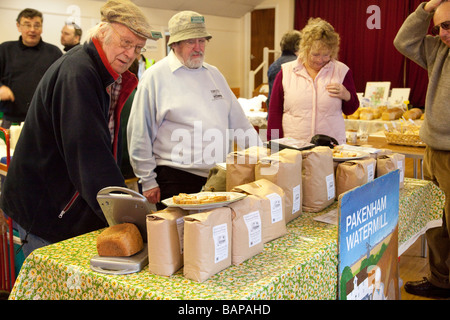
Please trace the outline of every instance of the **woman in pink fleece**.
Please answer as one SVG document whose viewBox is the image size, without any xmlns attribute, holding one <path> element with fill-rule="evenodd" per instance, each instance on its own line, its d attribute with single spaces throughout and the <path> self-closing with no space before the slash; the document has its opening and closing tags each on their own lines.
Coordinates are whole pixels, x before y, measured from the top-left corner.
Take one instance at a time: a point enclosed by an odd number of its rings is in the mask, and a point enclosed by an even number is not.
<svg viewBox="0 0 450 320">
<path fill-rule="evenodd" d="M 359 108 L 359 101 L 357 96 L 352 73 L 348 66 L 337 60 L 340 39 L 339 35 L 328 22 L 320 18 L 311 18 L 303 29 L 299 55 L 297 60 L 283 64 L 274 82 L 269 108 L 267 139 L 273 139 L 287 137 L 308 141 L 316 134 L 323 134 L 335 138 L 340 145 L 346 142 L 345 127 L 343 113 L 347 115 L 353 114 Z"/>
</svg>

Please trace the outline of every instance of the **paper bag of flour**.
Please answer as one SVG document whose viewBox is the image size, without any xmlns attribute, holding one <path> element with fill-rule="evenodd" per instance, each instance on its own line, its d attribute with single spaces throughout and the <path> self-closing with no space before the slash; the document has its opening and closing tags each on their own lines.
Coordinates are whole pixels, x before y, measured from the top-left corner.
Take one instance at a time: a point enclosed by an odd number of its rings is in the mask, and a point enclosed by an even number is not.
<svg viewBox="0 0 450 320">
<path fill-rule="evenodd" d="M 264 247 L 262 236 L 262 224 L 260 210 L 261 199 L 253 195 L 249 195 L 241 200 L 235 202 L 228 205 L 232 211 L 232 265 L 238 265 L 257 254 L 263 251 Z"/>
<path fill-rule="evenodd" d="M 232 152 L 227 155 L 226 162 L 226 191 L 230 191 L 233 187 L 255 181 L 255 167 L 257 163 L 260 158 L 268 156 L 269 150 L 264 147 L 255 146 L 249 148 L 245 150 L 240 151 Z"/>
<path fill-rule="evenodd" d="M 184 217 L 188 212 L 178 208 L 167 207 L 163 210 L 147 215 L 147 228 L 149 271 L 157 275 L 170 276 L 183 266 L 183 249 L 184 227 Z"/>
<path fill-rule="evenodd" d="M 266 243 L 282 236 L 287 233 L 285 218 L 285 195 L 283 190 L 272 182 L 266 179 L 260 179 L 250 183 L 234 187 L 231 191 L 245 193 L 249 195 L 253 195 L 257 197 L 261 200 L 260 205 L 260 214 L 261 214 L 263 242 Z"/>
<path fill-rule="evenodd" d="M 328 147 L 320 146 L 309 150 L 302 151 L 302 189 L 303 193 L 302 206 L 303 211 L 308 212 L 318 212 L 322 210 L 333 203 L 335 199 L 335 181 L 333 159 L 332 150 Z"/>
<path fill-rule="evenodd" d="M 387 154 L 388 155 L 379 156 L 377 159 L 377 177 L 381 176 L 397 169 L 399 169 L 399 173 L 400 179 L 399 177 L 400 188 L 404 187 L 405 162 L 405 155 L 397 153 Z"/>
<path fill-rule="evenodd" d="M 302 152 L 297 150 L 289 149 L 284 149 L 258 161 L 255 170 L 255 180 L 266 179 L 272 182 L 282 188 L 286 196 L 285 203 L 285 219 L 287 223 L 298 217 L 302 212 Z"/>
<path fill-rule="evenodd" d="M 185 216 L 184 241 L 184 275 L 185 277 L 198 282 L 202 282 L 206 280 L 210 277 L 231 265 L 232 234 L 231 209 L 227 207 L 220 207 L 206 211 Z"/>
<path fill-rule="evenodd" d="M 376 160 L 370 157 L 363 159 L 343 162 L 338 165 L 336 172 L 336 199 L 341 194 L 356 187 L 361 186 L 366 183 L 374 180 L 375 176 L 376 164 Z"/>
</svg>

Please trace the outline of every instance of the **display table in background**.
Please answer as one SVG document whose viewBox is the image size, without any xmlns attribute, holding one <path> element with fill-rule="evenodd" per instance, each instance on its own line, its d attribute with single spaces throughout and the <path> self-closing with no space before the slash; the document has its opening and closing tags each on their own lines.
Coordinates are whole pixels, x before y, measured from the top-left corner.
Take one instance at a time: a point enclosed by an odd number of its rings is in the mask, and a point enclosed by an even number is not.
<svg viewBox="0 0 450 320">
<path fill-rule="evenodd" d="M 182 269 L 170 277 L 157 276 L 150 273 L 146 266 L 141 272 L 127 275 L 108 275 L 94 272 L 90 268 L 90 258 L 96 254 L 96 238 L 100 231 L 92 232 L 36 250 L 26 259 L 10 296 L 12 300 L 27 299 L 218 299 L 337 299 L 337 267 L 338 261 L 337 226 L 316 221 L 312 218 L 338 208 L 336 202 L 320 213 L 305 213 L 288 224 L 288 234 L 265 245 L 264 251 L 238 266 L 231 266 L 202 283 L 195 282 L 183 277 Z M 441 219 L 444 202 L 444 193 L 431 182 L 405 178 L 405 188 L 400 191 L 399 222 L 399 248 L 407 246 L 409 240 L 424 231 L 430 223 Z"/>
<path fill-rule="evenodd" d="M 369 134 L 381 134 L 386 130 L 386 126 L 390 129 L 395 128 L 393 127 L 401 128 L 401 123 L 405 121 L 401 120 L 391 120 L 387 121 L 379 119 L 370 120 L 350 119 L 344 119 L 346 131 L 351 130 L 357 131 L 361 123 L 365 123 L 368 127 Z M 423 122 L 423 120 L 413 120 L 419 127 Z"/>
<path fill-rule="evenodd" d="M 407 158 L 412 158 L 413 162 L 413 172 L 414 178 L 419 178 L 423 179 L 423 160 L 425 152 L 425 147 L 409 146 L 398 145 L 394 144 L 388 143 L 384 136 L 369 136 L 367 144 L 374 148 L 383 149 L 388 149 L 394 152 L 402 154 Z M 420 176 L 419 173 L 419 168 L 420 170 Z"/>
</svg>

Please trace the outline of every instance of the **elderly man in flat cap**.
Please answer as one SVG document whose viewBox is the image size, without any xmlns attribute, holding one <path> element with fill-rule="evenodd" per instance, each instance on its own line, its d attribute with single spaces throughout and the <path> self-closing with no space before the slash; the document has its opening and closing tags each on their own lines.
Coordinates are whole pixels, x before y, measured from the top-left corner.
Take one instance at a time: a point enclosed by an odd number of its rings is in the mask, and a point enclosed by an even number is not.
<svg viewBox="0 0 450 320">
<path fill-rule="evenodd" d="M 160 201 L 181 193 L 199 193 L 206 181 L 209 171 L 218 162 L 224 162 L 227 153 L 230 149 L 230 140 L 236 139 L 241 148 L 262 143 L 258 135 L 247 119 L 239 103 L 222 75 L 217 68 L 204 62 L 205 47 L 212 37 L 206 30 L 204 16 L 192 11 L 184 11 L 174 15 L 168 23 L 170 37 L 168 45 L 172 48 L 169 55 L 147 70 L 142 77 L 134 99 L 127 130 L 130 159 L 134 172 L 141 180 L 143 193 L 150 202 L 155 204 L 159 210 L 165 207 Z"/>
<path fill-rule="evenodd" d="M 126 186 L 118 164 L 121 141 L 119 131 L 121 109 L 138 82 L 136 76 L 127 70 L 144 49 L 148 38 L 154 38 L 144 14 L 138 7 L 128 0 L 110 0 L 101 9 L 101 22 L 89 31 L 88 39 L 84 44 L 69 51 L 53 64 L 43 78 L 36 90 L 2 190 L 2 210 L 17 223 L 25 255 L 29 254 L 33 249 L 107 226 L 107 222 L 96 199 L 97 192 L 107 186 Z"/>
</svg>

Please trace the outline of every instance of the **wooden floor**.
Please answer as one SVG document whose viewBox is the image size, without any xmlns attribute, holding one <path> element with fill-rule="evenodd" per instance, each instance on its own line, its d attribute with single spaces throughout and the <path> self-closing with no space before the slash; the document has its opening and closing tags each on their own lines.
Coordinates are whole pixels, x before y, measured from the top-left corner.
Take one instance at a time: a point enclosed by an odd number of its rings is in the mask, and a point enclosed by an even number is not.
<svg viewBox="0 0 450 320">
<path fill-rule="evenodd" d="M 419 238 L 408 250 L 403 253 L 399 260 L 399 274 L 402 284 L 400 296 L 401 300 L 435 300 L 410 294 L 404 290 L 403 285 L 408 281 L 415 281 L 420 280 L 428 275 L 429 269 L 428 264 L 428 260 L 426 257 L 422 257 L 421 250 L 421 238 Z"/>
</svg>

